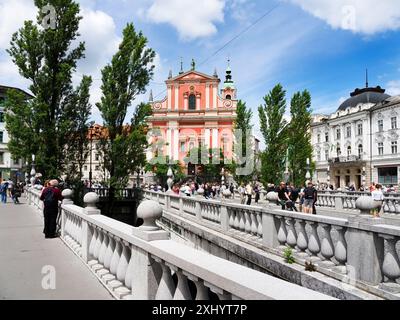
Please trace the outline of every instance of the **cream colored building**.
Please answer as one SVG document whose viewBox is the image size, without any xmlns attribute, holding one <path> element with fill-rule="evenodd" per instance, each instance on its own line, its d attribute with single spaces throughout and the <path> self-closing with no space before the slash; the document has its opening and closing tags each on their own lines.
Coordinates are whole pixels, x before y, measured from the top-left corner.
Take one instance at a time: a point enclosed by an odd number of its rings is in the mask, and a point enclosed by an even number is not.
<svg viewBox="0 0 400 320">
<path fill-rule="evenodd" d="M 399 143 L 400 135 L 400 96 L 391 97 L 380 87 L 372 88 L 367 85 L 365 89 L 356 89 L 346 101 L 342 103 L 336 112 L 330 115 L 315 115 L 311 126 L 312 134 L 312 143 L 314 150 L 314 160 L 316 164 L 316 171 L 313 179 L 317 182 L 331 184 L 336 188 L 342 188 L 353 185 L 358 189 L 363 185 L 369 186 L 372 182 L 380 183 L 387 186 L 400 184 L 400 147 Z"/>
</svg>

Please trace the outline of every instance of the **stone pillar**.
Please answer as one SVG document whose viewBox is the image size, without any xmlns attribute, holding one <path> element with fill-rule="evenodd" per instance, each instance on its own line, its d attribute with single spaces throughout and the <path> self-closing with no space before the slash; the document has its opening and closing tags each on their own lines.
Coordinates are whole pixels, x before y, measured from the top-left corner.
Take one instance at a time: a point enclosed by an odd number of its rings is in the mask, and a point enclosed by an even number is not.
<svg viewBox="0 0 400 320">
<path fill-rule="evenodd" d="M 371 209 L 375 206 L 371 197 L 360 197 L 356 203 L 356 207 L 361 210 L 361 215 L 349 217 L 349 227 L 347 233 L 347 268 L 351 267 L 356 280 L 363 281 L 375 286 L 382 282 L 382 263 L 384 256 L 384 241 L 379 235 L 369 231 L 360 229 L 360 226 L 365 226 L 383 223 L 383 219 L 374 219 L 370 214 Z"/>
<path fill-rule="evenodd" d="M 86 220 L 82 218 L 82 258 L 87 264 L 91 259 L 89 252 L 89 248 L 91 240 L 93 236 L 93 230 L 89 226 Z M 83 212 L 87 215 L 100 215 L 101 211 L 97 208 L 96 204 L 100 201 L 99 197 L 96 193 L 92 192 L 86 194 L 84 198 L 85 207 Z"/>
<path fill-rule="evenodd" d="M 263 235 L 263 245 L 264 245 L 268 248 L 275 248 L 279 246 L 278 235 L 278 233 L 279 223 L 277 223 L 273 215 L 269 213 L 265 210 L 264 209 L 262 213 Z"/>
<path fill-rule="evenodd" d="M 225 205 L 221 205 L 221 210 L 220 214 L 221 220 L 221 227 L 223 231 L 229 231 L 229 216 L 227 207 Z"/>
<path fill-rule="evenodd" d="M 132 270 L 132 293 L 131 298 L 134 300 L 153 300 L 155 299 L 158 287 L 158 280 L 161 278 L 162 270 L 159 264 L 155 262 L 149 253 L 141 248 L 133 246 L 132 253 L 132 258 L 135 262 L 135 266 Z M 138 217 L 143 219 L 144 223 L 141 227 L 133 229 L 133 235 L 145 241 L 149 242 L 159 240 L 169 240 L 169 233 L 159 228 L 156 223 L 156 220 L 161 218 L 163 211 L 161 206 L 157 202 L 149 200 L 150 201 L 143 201 L 139 206 L 137 210 Z"/>
<path fill-rule="evenodd" d="M 66 189 L 62 191 L 62 198 L 63 196 L 62 206 L 65 205 L 72 205 L 73 203 L 72 197 L 73 195 L 73 191 L 69 189 Z M 61 213 L 61 237 L 64 238 L 65 234 L 65 225 L 66 221 L 64 211 L 62 208 Z"/>
</svg>

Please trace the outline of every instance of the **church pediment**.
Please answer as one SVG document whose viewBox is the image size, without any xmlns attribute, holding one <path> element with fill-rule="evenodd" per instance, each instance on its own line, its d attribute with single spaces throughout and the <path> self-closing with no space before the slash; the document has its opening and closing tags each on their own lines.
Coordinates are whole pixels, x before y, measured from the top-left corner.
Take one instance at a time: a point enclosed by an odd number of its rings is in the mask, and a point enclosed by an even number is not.
<svg viewBox="0 0 400 320">
<path fill-rule="evenodd" d="M 219 79 L 212 76 L 207 75 L 197 71 L 189 71 L 187 72 L 182 74 L 168 80 L 167 83 L 169 83 L 179 81 L 209 81 L 220 82 L 220 80 Z"/>
</svg>

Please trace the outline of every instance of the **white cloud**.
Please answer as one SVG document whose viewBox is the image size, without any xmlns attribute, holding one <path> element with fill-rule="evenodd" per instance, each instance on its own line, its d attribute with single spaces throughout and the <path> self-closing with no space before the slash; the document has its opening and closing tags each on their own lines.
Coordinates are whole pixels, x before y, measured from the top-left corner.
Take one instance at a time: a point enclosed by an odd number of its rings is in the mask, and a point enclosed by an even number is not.
<svg viewBox="0 0 400 320">
<path fill-rule="evenodd" d="M 400 28 L 400 6 L 398 0 L 381 0 L 377 2 L 376 0 L 291 0 L 287 0 L 299 6 L 304 10 L 325 21 L 333 28 L 338 29 L 350 30 L 354 32 L 369 35 L 390 30 L 396 30 Z"/>
<path fill-rule="evenodd" d="M 400 80 L 392 80 L 394 81 L 389 81 L 387 84 L 387 88 L 386 93 L 392 96 L 399 95 L 400 95 Z"/>
<path fill-rule="evenodd" d="M 224 21 L 224 14 L 225 0 L 154 0 L 154 2 L 147 11 L 147 18 L 151 21 L 157 23 L 167 23 L 172 25 L 178 31 L 181 38 L 185 40 L 192 40 L 197 38 L 206 37 L 217 33 L 216 23 L 220 23 Z"/>
<path fill-rule="evenodd" d="M 36 12 L 37 12 L 32 0 L 15 0 L 11 1 L 7 0 L 0 0 L 0 10 L 1 14 L 0 25 L 0 49 L 7 49 L 9 46 L 12 34 L 22 27 L 25 20 L 31 20 L 36 21 Z"/>
</svg>

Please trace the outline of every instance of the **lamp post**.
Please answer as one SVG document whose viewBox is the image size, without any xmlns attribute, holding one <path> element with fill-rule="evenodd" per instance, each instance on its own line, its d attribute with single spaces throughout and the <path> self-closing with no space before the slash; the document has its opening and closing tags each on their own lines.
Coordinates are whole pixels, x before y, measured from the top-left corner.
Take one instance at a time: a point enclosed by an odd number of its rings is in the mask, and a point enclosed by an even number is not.
<svg viewBox="0 0 400 320">
<path fill-rule="evenodd" d="M 93 174 L 92 169 L 92 150 L 93 132 L 93 123 L 90 127 L 89 131 L 90 145 L 90 163 L 89 180 L 89 187 L 91 190 L 92 186 L 92 178 Z"/>
<path fill-rule="evenodd" d="M 29 183 L 29 174 L 28 161 L 25 161 L 25 184 L 28 185 Z"/>
<path fill-rule="evenodd" d="M 35 166 L 35 156 L 33 153 L 32 158 L 32 168 L 30 173 L 31 177 L 31 185 L 33 188 L 36 179 L 35 178 L 36 173 Z"/>
<path fill-rule="evenodd" d="M 328 189 L 330 186 L 330 167 L 328 164 L 327 175 L 327 179 Z"/>
<path fill-rule="evenodd" d="M 306 167 L 307 171 L 306 176 L 306 180 L 311 180 L 311 177 L 310 168 L 311 170 L 310 165 L 310 160 L 311 159 L 307 158 L 307 165 Z"/>
</svg>

